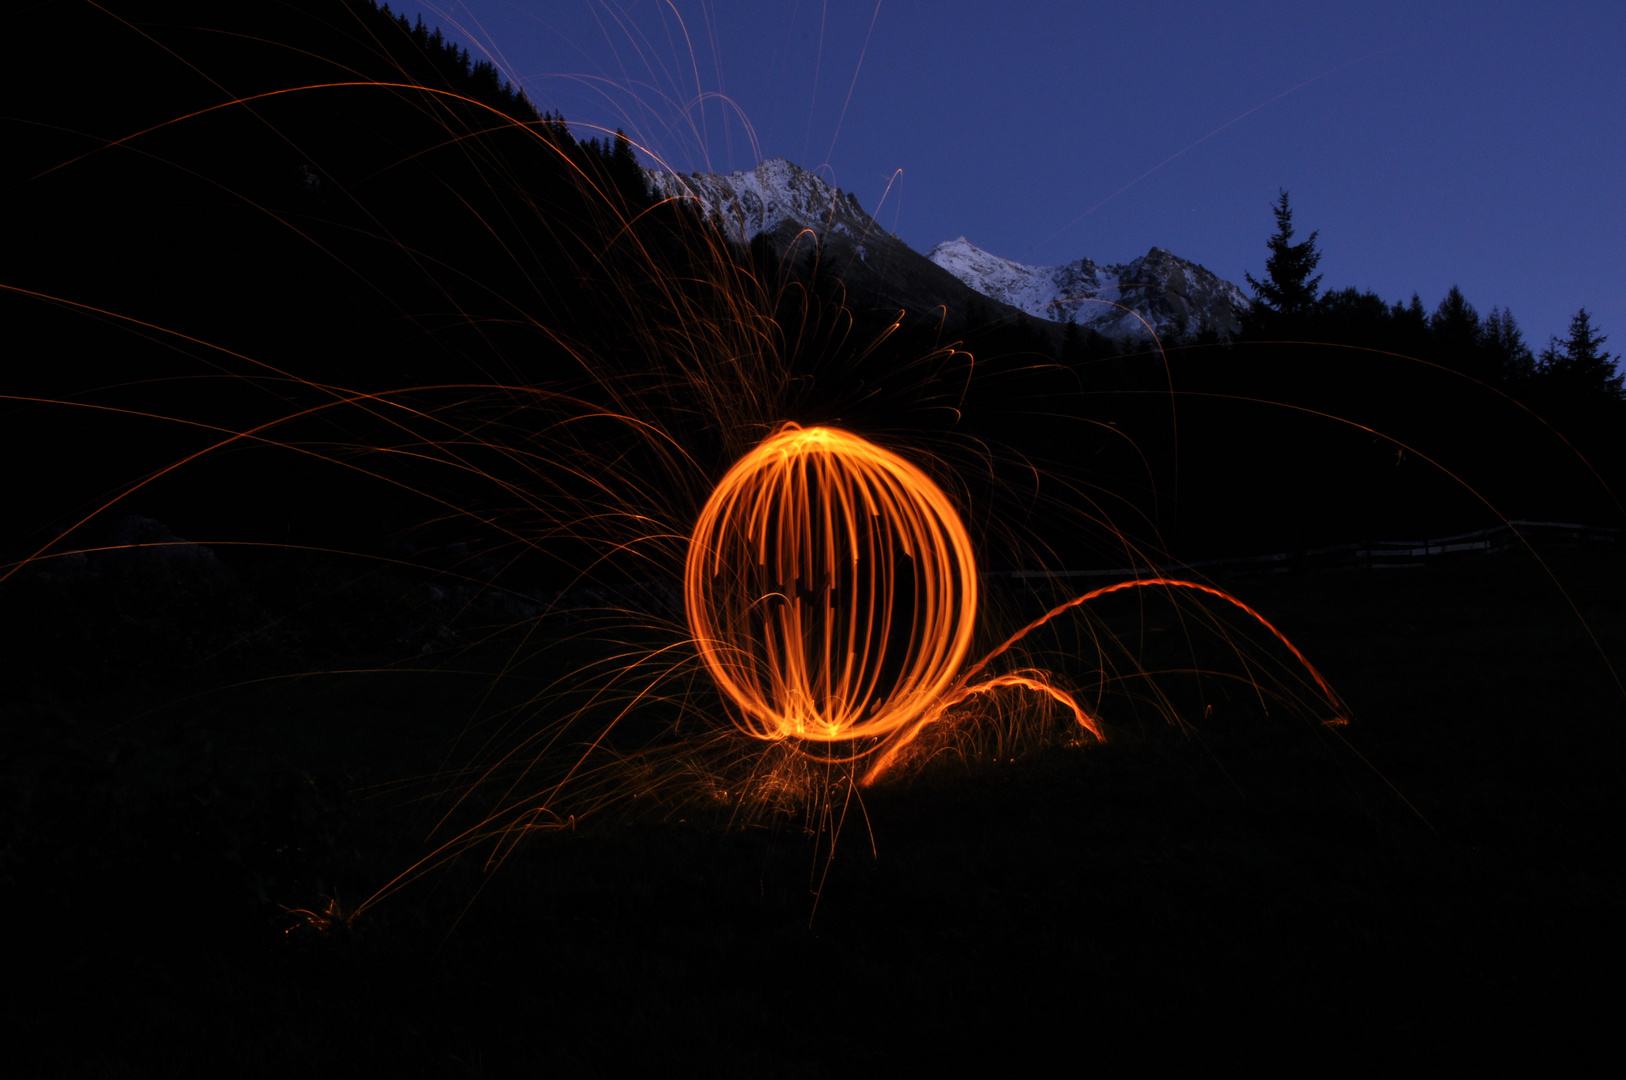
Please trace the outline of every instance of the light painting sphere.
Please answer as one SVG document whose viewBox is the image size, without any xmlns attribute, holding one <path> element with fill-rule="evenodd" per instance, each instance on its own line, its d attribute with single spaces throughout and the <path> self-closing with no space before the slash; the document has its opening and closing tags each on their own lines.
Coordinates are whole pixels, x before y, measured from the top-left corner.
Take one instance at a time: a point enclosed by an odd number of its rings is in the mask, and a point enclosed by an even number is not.
<svg viewBox="0 0 1626 1080">
<path fill-rule="evenodd" d="M 685 598 L 689 629 L 712 678 L 741 714 L 741 727 L 760 738 L 834 742 L 888 736 L 921 717 L 954 681 L 970 645 L 977 602 L 977 577 L 970 539 L 950 499 L 922 470 L 896 454 L 838 428 L 784 426 L 734 465 L 713 491 L 692 533 L 686 561 Z"/>
</svg>

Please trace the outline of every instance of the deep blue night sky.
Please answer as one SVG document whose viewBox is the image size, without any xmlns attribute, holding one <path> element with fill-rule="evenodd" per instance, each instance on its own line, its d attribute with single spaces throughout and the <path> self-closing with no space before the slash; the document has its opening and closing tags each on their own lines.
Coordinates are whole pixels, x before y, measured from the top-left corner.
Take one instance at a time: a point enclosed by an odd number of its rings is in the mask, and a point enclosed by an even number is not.
<svg viewBox="0 0 1626 1080">
<path fill-rule="evenodd" d="M 539 107 L 563 112 L 573 123 L 618 127 L 677 168 L 729 171 L 784 155 L 855 193 L 878 220 L 920 251 L 961 234 L 994 253 L 1029 263 L 1123 262 L 1160 245 L 1241 284 L 1244 270 L 1261 276 L 1277 188 L 1289 189 L 1301 236 L 1319 229 L 1325 287 L 1369 287 L 1393 302 L 1417 291 L 1431 309 L 1454 282 L 1482 310 L 1510 306 L 1536 350 L 1584 304 L 1617 353 L 1626 348 L 1626 86 L 1619 64 L 1626 42 L 1626 5 L 1609 1 L 1539 4 L 1437 2 L 1162 4 L 779 0 L 608 4 L 594 0 L 438 0 L 421 10 L 524 87 Z"/>
</svg>

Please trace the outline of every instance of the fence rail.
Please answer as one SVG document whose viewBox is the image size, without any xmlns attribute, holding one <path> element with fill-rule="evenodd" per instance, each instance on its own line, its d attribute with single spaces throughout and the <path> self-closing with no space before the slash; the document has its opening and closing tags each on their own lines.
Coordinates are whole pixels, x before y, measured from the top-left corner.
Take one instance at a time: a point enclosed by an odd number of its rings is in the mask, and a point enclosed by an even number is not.
<svg viewBox="0 0 1626 1080">
<path fill-rule="evenodd" d="M 1295 573 L 1365 569 L 1382 570 L 1424 567 L 1443 558 L 1493 553 L 1527 545 L 1543 548 L 1615 548 L 1626 546 L 1626 528 L 1565 523 L 1516 520 L 1503 525 L 1450 536 L 1418 540 L 1371 540 L 1269 555 L 1213 559 L 1132 569 L 988 571 L 981 576 L 997 580 L 1129 578 L 1188 572 L 1194 570 L 1242 575 Z"/>
</svg>

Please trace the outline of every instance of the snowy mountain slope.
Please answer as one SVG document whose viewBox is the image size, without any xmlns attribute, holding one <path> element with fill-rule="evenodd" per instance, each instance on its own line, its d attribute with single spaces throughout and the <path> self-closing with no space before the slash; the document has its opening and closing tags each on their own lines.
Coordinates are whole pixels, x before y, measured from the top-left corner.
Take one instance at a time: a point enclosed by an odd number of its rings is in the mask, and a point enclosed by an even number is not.
<svg viewBox="0 0 1626 1080">
<path fill-rule="evenodd" d="M 1073 321 L 1111 338 L 1147 338 L 1147 323 L 1161 338 L 1209 331 L 1228 336 L 1237 330 L 1236 307 L 1248 303 L 1244 292 L 1205 268 L 1157 247 L 1130 263 L 1099 265 L 1086 257 L 1059 267 L 1030 266 L 996 256 L 961 238 L 936 245 L 926 256 L 978 292 L 1043 319 L 1059 322 Z"/>
</svg>

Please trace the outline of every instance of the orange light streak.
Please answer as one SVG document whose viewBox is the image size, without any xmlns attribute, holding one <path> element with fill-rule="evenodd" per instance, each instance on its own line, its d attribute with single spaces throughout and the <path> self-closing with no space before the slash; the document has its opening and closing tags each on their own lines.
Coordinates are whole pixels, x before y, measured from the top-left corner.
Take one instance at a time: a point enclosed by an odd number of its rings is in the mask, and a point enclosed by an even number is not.
<svg viewBox="0 0 1626 1080">
<path fill-rule="evenodd" d="M 1128 589 L 1158 587 L 1186 589 L 1211 595 L 1228 602 L 1249 615 L 1286 647 L 1312 677 L 1329 702 L 1341 710 L 1343 704 L 1317 670 L 1294 644 L 1275 626 L 1251 606 L 1217 587 L 1187 580 L 1161 577 L 1122 581 L 1092 590 L 1055 607 L 1023 628 L 967 671 L 956 688 L 962 687 L 991 661 L 1008 650 L 1028 634 L 1057 616 L 1097 598 Z"/>
</svg>

